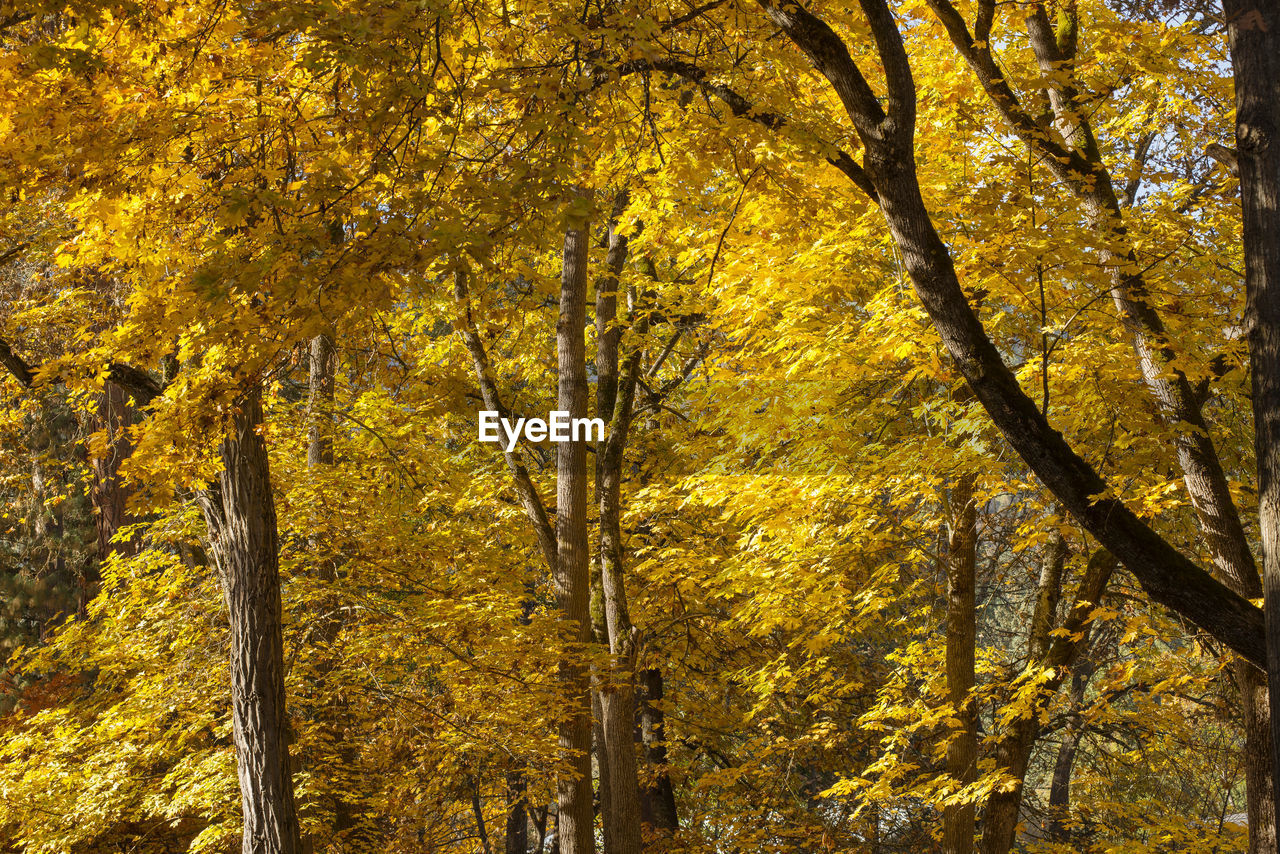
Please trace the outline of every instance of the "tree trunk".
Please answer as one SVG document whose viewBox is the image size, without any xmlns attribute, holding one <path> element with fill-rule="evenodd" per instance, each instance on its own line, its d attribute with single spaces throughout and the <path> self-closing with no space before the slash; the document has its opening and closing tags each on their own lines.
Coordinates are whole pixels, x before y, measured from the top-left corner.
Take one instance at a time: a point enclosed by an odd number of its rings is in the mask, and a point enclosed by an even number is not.
<svg viewBox="0 0 1280 854">
<path fill-rule="evenodd" d="M 977 714 L 971 695 L 975 684 L 976 586 L 976 556 L 977 534 L 974 477 L 967 474 L 961 476 L 952 492 L 952 518 L 946 558 L 947 593 L 946 628 L 946 671 L 948 698 L 959 724 L 958 731 L 952 734 L 947 750 L 946 765 L 949 776 L 959 785 L 969 785 L 977 780 Z M 944 808 L 942 851 L 946 854 L 972 854 L 975 834 L 975 805 L 969 801 Z"/>
<path fill-rule="evenodd" d="M 336 348 L 332 337 L 326 333 L 320 333 L 311 339 L 309 347 L 308 453 L 307 457 L 308 467 L 313 469 L 322 466 L 332 466 L 334 462 L 332 427 L 336 369 Z"/>
<path fill-rule="evenodd" d="M 506 773 L 506 801 L 507 805 L 504 848 L 505 854 L 528 854 L 527 785 L 523 772 L 517 770 Z"/>
<path fill-rule="evenodd" d="M 621 532 L 621 492 L 622 468 L 635 388 L 636 352 L 628 360 L 628 377 L 619 377 L 619 348 L 622 330 L 616 326 L 618 277 L 627 256 L 627 238 L 610 229 L 606 274 L 597 283 L 596 315 L 597 339 L 597 415 L 609 423 L 608 437 L 596 449 L 596 491 L 599 507 L 601 584 L 611 666 L 610 672 L 600 686 L 601 715 L 608 780 L 601 799 L 605 817 L 605 850 L 610 854 L 640 854 L 642 849 L 640 793 L 634 739 L 636 716 L 634 674 L 636 657 L 635 630 L 629 616 L 624 575 L 624 554 Z M 625 193 L 614 207 L 625 206 Z"/>
<path fill-rule="evenodd" d="M 297 854 L 300 844 L 288 745 L 290 728 L 285 705 L 284 670 L 277 529 L 265 441 L 258 431 L 262 424 L 261 392 L 256 387 L 244 396 L 220 449 L 224 469 L 217 483 L 199 494 L 229 610 L 233 727 L 244 820 L 242 854 Z"/>
<path fill-rule="evenodd" d="M 1050 841 L 1063 842 L 1069 841 L 1070 831 L 1068 827 L 1071 799 L 1071 785 L 1075 763 L 1082 735 L 1083 719 L 1076 713 L 1084 708 L 1086 691 L 1088 684 L 1095 672 L 1103 638 L 1110 634 L 1104 632 L 1095 636 L 1088 655 L 1079 659 L 1073 669 L 1071 686 L 1069 694 L 1069 708 L 1075 713 L 1065 729 L 1057 754 L 1052 775 L 1048 800 L 1048 821 L 1045 833 Z"/>
<path fill-rule="evenodd" d="M 1245 773 L 1246 811 L 1249 830 L 1249 854 L 1271 854 L 1276 851 L 1276 820 L 1271 749 L 1272 738 L 1266 674 L 1247 662 L 1238 660 L 1232 663 L 1230 672 L 1240 693 L 1242 713 L 1242 726 L 1245 737 L 1243 764 Z"/>
<path fill-rule="evenodd" d="M 321 755 L 300 758 L 307 765 L 326 763 L 330 766 L 324 772 L 332 787 L 333 823 L 320 834 L 338 840 L 354 826 L 356 813 L 351 772 L 355 764 L 356 749 L 343 735 L 349 724 L 349 712 L 345 698 L 330 691 L 327 674 L 336 659 L 333 649 L 343 626 L 335 613 L 340 603 L 333 594 L 322 599 L 316 637 L 319 643 L 313 654 L 321 656 L 323 662 L 309 692 L 315 705 L 309 711 L 319 719 Z M 320 479 L 327 476 L 326 470 L 334 465 L 333 432 L 337 356 L 336 345 L 330 334 L 323 332 L 311 338 L 309 346 L 308 377 L 309 383 L 307 465 Z M 313 556 L 313 575 L 324 584 L 331 585 L 338 579 L 339 561 L 324 552 L 322 536 L 312 536 L 309 541 Z M 319 841 L 309 834 L 304 841 L 304 852 L 317 851 Z"/>
<path fill-rule="evenodd" d="M 133 521 L 127 510 L 129 492 L 119 474 L 120 465 L 133 452 L 127 430 L 134 423 L 136 414 L 125 391 L 108 380 L 98 401 L 98 409 L 91 429 L 105 431 L 107 435 L 106 454 L 91 461 L 94 478 L 93 501 L 98 538 L 98 557 L 104 561 L 111 553 L 129 557 L 137 553 L 138 544 L 132 540 L 122 543 L 112 541 L 119 529 Z"/>
<path fill-rule="evenodd" d="M 1251 851 L 1275 850 L 1275 818 L 1279 814 L 1280 780 L 1280 0 L 1224 0 L 1235 85 L 1237 154 L 1241 188 L 1246 297 L 1245 321 L 1250 351 L 1266 620 L 1267 670 L 1270 684 L 1269 717 L 1272 802 L 1269 812 L 1256 806 L 1251 796 L 1249 806 Z M 1246 725 L 1261 729 L 1258 719 L 1263 709 L 1258 680 L 1241 672 L 1238 678 L 1246 706 Z M 1260 760 L 1252 755 L 1245 760 L 1250 778 L 1262 772 Z M 1255 809 L 1259 809 L 1258 822 L 1271 817 L 1269 832 L 1255 821 Z"/>
<path fill-rule="evenodd" d="M 639 675 L 640 699 L 639 722 L 640 736 L 648 769 L 647 777 L 650 781 L 642 791 L 642 821 L 663 836 L 673 836 L 679 828 L 676 802 L 668 768 L 668 755 L 666 743 L 664 701 L 664 683 L 661 671 L 655 667 L 643 669 Z"/>
<path fill-rule="evenodd" d="M 572 441 L 557 444 L 556 561 L 553 582 L 559 609 L 570 627 L 572 645 L 557 667 L 565 710 L 558 735 L 562 770 L 558 783 L 558 835 L 561 854 L 591 854 L 594 850 L 591 745 L 592 722 L 589 673 L 583 658 L 591 643 L 589 608 L 589 560 L 587 530 L 587 503 L 586 442 Z M 558 381 L 558 410 L 570 412 L 570 418 L 584 418 L 587 413 L 587 382 L 584 335 L 588 256 L 589 224 L 585 219 L 568 223 L 565 235 L 557 339 Z"/>
<path fill-rule="evenodd" d="M 1008 854 L 1014 845 L 1026 774 L 1033 748 L 1039 736 L 1041 714 L 1060 687 L 1066 672 L 1083 646 L 1088 643 L 1093 624 L 1089 617 L 1100 601 L 1116 564 L 1115 560 L 1106 550 L 1098 550 L 1089 560 L 1067 616 L 1057 637 L 1053 637 L 1054 618 L 1060 599 L 1062 577 L 1067 551 L 1060 533 L 1047 545 L 1042 565 L 1036 605 L 1028 635 L 1028 662 L 1050 672 L 1042 682 L 1034 708 L 1011 723 L 997 742 L 994 755 L 996 768 L 1012 779 L 1015 785 L 1006 790 L 997 789 L 990 795 L 984 812 L 983 831 L 980 847 L 981 854 Z"/>
</svg>

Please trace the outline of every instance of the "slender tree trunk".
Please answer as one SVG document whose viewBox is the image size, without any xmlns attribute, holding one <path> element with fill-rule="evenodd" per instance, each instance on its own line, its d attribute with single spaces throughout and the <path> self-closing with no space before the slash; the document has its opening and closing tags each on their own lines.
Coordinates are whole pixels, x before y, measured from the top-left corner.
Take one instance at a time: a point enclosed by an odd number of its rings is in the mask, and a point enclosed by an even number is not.
<svg viewBox="0 0 1280 854">
<path fill-rule="evenodd" d="M 1028 633 L 1028 661 L 1046 670 L 1034 708 L 1030 713 L 1013 721 L 997 742 L 994 754 L 996 768 L 1015 781 L 1011 789 L 993 791 L 985 807 L 980 851 L 984 854 L 1008 854 L 1014 845 L 1026 774 L 1033 748 L 1040 734 L 1040 714 L 1059 689 L 1068 669 L 1092 633 L 1091 614 L 1101 598 L 1116 564 L 1115 560 L 1106 550 L 1099 550 L 1090 558 L 1059 636 L 1053 637 L 1056 613 L 1061 596 L 1061 584 L 1067 550 L 1059 533 L 1046 547 L 1039 580 L 1037 601 Z"/>
<path fill-rule="evenodd" d="M 640 697 L 640 736 L 649 773 L 645 776 L 651 781 L 642 789 L 642 820 L 661 835 L 670 837 L 675 834 L 679 827 L 676 800 L 668 769 L 668 753 L 666 743 L 664 701 L 664 681 L 661 671 L 655 667 L 643 669 L 639 675 Z"/>
<path fill-rule="evenodd" d="M 947 749 L 946 764 L 949 776 L 960 785 L 970 785 L 977 780 L 977 715 L 971 694 L 975 685 L 976 577 L 977 515 L 974 495 L 975 483 L 972 475 L 966 474 L 960 477 L 952 491 L 952 517 L 946 559 L 947 593 L 946 628 L 946 671 L 948 698 L 959 724 L 958 731 L 953 733 Z M 975 834 L 975 805 L 970 801 L 944 808 L 942 851 L 946 854 L 972 854 Z"/>
<path fill-rule="evenodd" d="M 334 462 L 332 431 L 332 413 L 334 402 L 336 370 L 336 347 L 333 339 L 328 333 L 320 333 L 311 339 L 309 347 L 309 380 L 308 467 L 332 466 Z"/>
<path fill-rule="evenodd" d="M 224 469 L 217 484 L 201 492 L 200 499 L 229 609 L 233 728 L 244 821 L 242 854 L 296 854 L 300 848 L 299 827 L 294 799 L 289 752 L 289 723 L 285 703 L 284 671 L 277 527 L 265 442 L 259 431 L 263 423 L 260 391 L 254 387 L 242 400 L 220 449 Z"/>
<path fill-rule="evenodd" d="M 355 764 L 356 752 L 354 745 L 346 741 L 344 734 L 349 713 L 345 699 L 330 692 L 327 672 L 335 658 L 332 648 L 339 638 L 342 622 L 334 613 L 339 605 L 336 596 L 330 595 L 321 600 L 322 612 L 315 636 L 319 643 L 314 653 L 323 657 L 324 663 L 309 692 L 316 700 L 311 712 L 319 719 L 321 756 L 299 757 L 304 763 L 324 762 L 330 764 L 323 772 L 331 782 L 334 793 L 332 802 L 333 822 L 321 835 L 340 840 L 343 834 L 354 826 L 356 809 L 351 797 L 355 786 L 350 772 Z M 326 477 L 334 462 L 333 431 L 337 357 L 335 341 L 329 333 L 323 332 L 312 338 L 309 345 L 308 376 L 309 381 L 307 466 L 319 480 Z M 339 560 L 324 552 L 323 537 L 311 536 L 310 545 L 314 557 L 313 574 L 321 583 L 331 585 L 338 579 Z M 309 834 L 304 840 L 304 852 L 316 851 L 320 841 Z"/>
<path fill-rule="evenodd" d="M 1081 736 L 1081 720 L 1075 716 L 1066 728 L 1055 759 L 1048 800 L 1049 816 L 1046 832 L 1049 841 L 1066 842 L 1070 836 L 1068 827 L 1071 799 L 1071 784 Z M 1089 655 L 1081 658 L 1073 669 L 1069 706 L 1074 713 L 1084 707 L 1086 688 L 1096 669 L 1099 639 L 1095 639 Z"/>
<path fill-rule="evenodd" d="M 1259 730 L 1264 709 L 1269 712 L 1271 791 L 1271 810 L 1264 810 L 1250 798 L 1251 852 L 1276 850 L 1275 818 L 1280 814 L 1280 731 L 1280 0 L 1224 0 L 1235 84 L 1237 153 L 1241 187 L 1246 297 L 1246 318 L 1251 361 L 1266 620 L 1267 669 L 1271 687 L 1269 704 L 1263 705 L 1259 679 L 1241 671 L 1238 676 L 1246 708 L 1246 725 Z M 1245 763 L 1250 778 L 1262 775 L 1264 762 L 1251 755 Z"/>
<path fill-rule="evenodd" d="M 589 607 L 589 558 L 587 528 L 587 481 L 585 441 L 571 441 L 557 444 L 556 564 L 553 581 L 558 605 L 569 625 L 573 644 L 557 667 L 565 708 L 559 734 L 562 771 L 558 783 L 558 835 L 561 854 L 591 854 L 594 850 L 591 745 L 592 722 L 589 673 L 583 658 L 591 643 Z M 586 418 L 588 391 L 584 336 L 588 262 L 589 222 L 582 220 L 569 223 L 565 235 L 557 338 L 558 380 L 558 410 L 570 412 L 570 418 Z"/>
<path fill-rule="evenodd" d="M 619 378 L 619 350 L 621 331 L 616 325 L 618 277 L 627 256 L 627 238 L 610 229 L 607 271 L 597 284 L 596 315 L 597 339 L 597 414 L 609 423 L 609 434 L 603 443 L 598 443 L 596 458 L 596 490 L 599 506 L 601 587 L 612 671 L 600 686 L 601 717 L 608 779 L 602 778 L 602 804 L 605 814 L 605 841 L 607 854 L 640 854 L 642 849 L 640 793 L 634 739 L 636 715 L 634 676 L 636 658 L 635 629 L 630 620 L 624 576 L 624 552 L 621 533 L 621 492 L 622 470 L 634 396 L 636 353 L 628 360 L 628 377 Z M 624 195 L 617 206 L 626 205 Z"/>
</svg>

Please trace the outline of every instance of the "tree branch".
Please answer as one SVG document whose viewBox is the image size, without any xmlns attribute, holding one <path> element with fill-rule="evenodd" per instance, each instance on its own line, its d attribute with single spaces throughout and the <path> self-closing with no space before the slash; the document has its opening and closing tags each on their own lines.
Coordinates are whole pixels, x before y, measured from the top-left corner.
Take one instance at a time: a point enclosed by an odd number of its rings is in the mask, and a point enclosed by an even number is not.
<svg viewBox="0 0 1280 854">
<path fill-rule="evenodd" d="M 108 367 L 108 380 L 132 395 L 140 407 L 149 403 L 163 391 L 162 387 L 143 370 L 135 367 L 118 363 L 111 363 Z M 35 386 L 42 368 L 38 365 L 30 365 L 13 351 L 7 341 L 0 339 L 0 362 L 24 387 L 31 388 Z M 66 381 L 67 377 L 61 373 L 49 377 L 47 381 L 56 383 Z"/>
<path fill-rule="evenodd" d="M 458 314 L 455 326 L 470 353 L 486 407 L 499 413 L 500 418 L 506 418 L 510 411 L 502 404 L 486 350 L 474 323 L 471 312 L 465 271 L 459 270 L 454 273 L 455 298 Z M 548 516 L 543 502 L 517 451 L 507 451 L 503 445 L 503 457 L 512 476 L 519 500 L 534 527 L 540 549 L 549 569 L 555 570 L 557 550 L 555 526 Z"/>
</svg>

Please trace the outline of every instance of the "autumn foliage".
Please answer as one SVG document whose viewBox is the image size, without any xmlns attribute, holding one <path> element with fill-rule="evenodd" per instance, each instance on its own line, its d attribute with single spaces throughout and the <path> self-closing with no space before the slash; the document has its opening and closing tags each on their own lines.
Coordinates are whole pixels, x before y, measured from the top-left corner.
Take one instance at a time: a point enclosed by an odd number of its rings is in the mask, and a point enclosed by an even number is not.
<svg viewBox="0 0 1280 854">
<path fill-rule="evenodd" d="M 1263 531 L 1246 292 L 1231 33 L 1243 25 L 1215 8 L 1108 0 L 777 2 L 439 0 L 0 2 L 0 645 L 0 852 L 138 852 L 606 852 L 1263 852 L 1276 850 L 1262 602 Z M 604 420 L 608 438 L 594 443 L 477 442 L 478 412 L 543 418 L 556 409 Z M 1271 0 L 1246 20 L 1280 31 Z"/>
</svg>

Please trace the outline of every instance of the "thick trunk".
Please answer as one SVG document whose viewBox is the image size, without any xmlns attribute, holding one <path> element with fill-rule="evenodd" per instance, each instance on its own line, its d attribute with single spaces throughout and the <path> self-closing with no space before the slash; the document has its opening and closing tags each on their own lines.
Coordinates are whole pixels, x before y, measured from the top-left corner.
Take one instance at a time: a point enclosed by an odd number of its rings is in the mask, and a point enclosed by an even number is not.
<svg viewBox="0 0 1280 854">
<path fill-rule="evenodd" d="M 1251 366 L 1266 615 L 1266 660 L 1271 688 L 1269 705 L 1270 759 L 1273 783 L 1280 773 L 1280 0 L 1224 0 L 1235 84 L 1237 157 L 1241 188 L 1246 299 L 1246 318 Z M 1256 851 L 1260 842 L 1269 841 L 1274 851 L 1274 817 L 1280 814 L 1280 785 L 1272 785 L 1270 840 L 1251 839 L 1251 848 Z M 1257 688 L 1244 686 L 1247 724 L 1262 708 L 1255 704 L 1252 716 L 1247 709 L 1258 696 Z M 1250 837 L 1263 836 L 1254 820 L 1255 804 L 1250 800 Z M 1254 757 L 1246 760 L 1246 770 L 1258 771 Z"/>
<path fill-rule="evenodd" d="M 560 612 L 569 625 L 572 645 L 559 664 L 558 672 L 565 709 L 558 734 L 562 768 L 558 784 L 558 835 L 561 854 L 589 854 L 594 851 L 591 757 L 592 722 L 589 674 L 583 657 L 591 642 L 589 607 L 589 559 L 587 531 L 587 501 L 586 442 L 572 441 L 557 444 L 556 558 L 553 582 Z M 565 235 L 557 338 L 558 380 L 558 410 L 570 412 L 570 418 L 586 418 L 588 393 L 584 337 L 589 231 L 587 221 L 570 222 Z"/>
<path fill-rule="evenodd" d="M 948 743 L 946 765 L 949 776 L 959 785 L 970 785 L 977 780 L 977 714 L 971 695 L 975 684 L 976 588 L 976 571 L 977 519 L 974 499 L 975 483 L 971 474 L 960 478 L 952 492 L 952 517 L 946 557 L 947 595 L 946 624 L 946 671 L 948 698 L 959 724 Z M 975 834 L 975 805 L 969 801 L 944 808 L 942 851 L 946 854 L 972 854 Z"/>
<path fill-rule="evenodd" d="M 647 667 L 639 675 L 640 699 L 640 736 L 649 773 L 645 776 L 651 781 L 642 790 L 642 820 L 658 833 L 665 836 L 673 835 L 679 828 L 676 800 L 668 769 L 668 753 L 666 744 L 664 700 L 664 682 L 660 669 Z"/>
<path fill-rule="evenodd" d="M 289 754 L 289 723 L 285 705 L 284 670 L 276 516 L 270 482 L 266 444 L 259 432 L 262 422 L 260 391 L 255 388 L 244 397 L 220 449 L 224 469 L 216 485 L 202 492 L 200 499 L 229 610 L 233 729 L 244 818 L 243 854 L 295 854 L 300 846 Z"/>
<path fill-rule="evenodd" d="M 1276 850 L 1275 800 L 1272 790 L 1273 778 L 1270 748 L 1271 738 L 1267 683 L 1266 675 L 1247 662 L 1238 661 L 1233 664 L 1230 672 L 1239 690 L 1242 707 L 1242 722 L 1245 738 L 1243 762 L 1246 787 L 1246 809 L 1249 831 L 1249 854 L 1273 854 Z"/>
<path fill-rule="evenodd" d="M 523 772 L 517 770 L 508 772 L 505 779 L 506 785 L 506 812 L 504 854 L 527 854 L 528 848 L 527 783 Z"/>
</svg>

